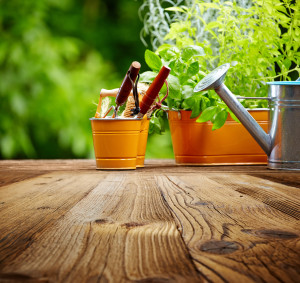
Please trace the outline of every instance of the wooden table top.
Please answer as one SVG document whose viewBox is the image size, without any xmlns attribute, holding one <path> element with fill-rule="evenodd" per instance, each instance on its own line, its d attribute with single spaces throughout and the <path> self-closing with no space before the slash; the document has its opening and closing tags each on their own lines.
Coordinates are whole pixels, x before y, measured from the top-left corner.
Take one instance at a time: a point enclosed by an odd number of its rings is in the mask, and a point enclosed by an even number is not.
<svg viewBox="0 0 300 283">
<path fill-rule="evenodd" d="M 173 160 L 147 160 L 145 168 L 129 171 L 97 171 L 93 160 L 26 160 L 22 161 L 0 161 L 0 282 L 194 282 L 300 282 L 300 174 L 296 172 L 271 171 L 264 166 L 222 166 L 206 167 L 176 166 Z"/>
</svg>

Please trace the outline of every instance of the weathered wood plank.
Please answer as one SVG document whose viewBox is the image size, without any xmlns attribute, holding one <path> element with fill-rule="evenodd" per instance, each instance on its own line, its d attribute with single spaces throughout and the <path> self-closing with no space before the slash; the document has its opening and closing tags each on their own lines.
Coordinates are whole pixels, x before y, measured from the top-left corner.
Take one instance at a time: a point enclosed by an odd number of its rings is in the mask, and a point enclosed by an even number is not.
<svg viewBox="0 0 300 283">
<path fill-rule="evenodd" d="M 30 246 L 39 236 L 39 234 L 53 225 L 57 219 L 61 218 L 71 207 L 87 195 L 97 184 L 103 177 L 91 175 L 85 174 L 68 174 L 60 172 L 58 173 L 52 173 L 0 188 L 0 198 L 1 202 L 0 209 L 0 247 L 1 251 L 0 256 L 0 268 L 7 264 Z M 82 182 L 86 185 L 81 186 Z"/>
<path fill-rule="evenodd" d="M 228 175 L 220 174 L 214 176 L 214 180 L 221 184 L 228 186 L 238 192 L 249 196 L 280 211 L 293 217 L 298 220 L 300 220 L 300 189 L 281 184 L 278 184 L 268 180 L 250 176 L 242 174 L 237 175 L 232 178 L 228 178 Z"/>
<path fill-rule="evenodd" d="M 48 175 L 52 180 L 46 180 L 45 176 L 26 181 L 21 184 L 14 184 L 7 186 L 5 191 L 10 190 L 15 197 L 17 193 L 23 194 L 15 199 L 7 194 L 3 196 L 10 205 L 0 213 L 5 216 L 0 226 L 2 230 L 1 235 L 8 235 L 1 243 L 0 254 L 4 256 L 1 268 L 0 279 L 20 277 L 35 280 L 55 282 L 126 282 L 130 281 L 145 282 L 201 282 L 203 278 L 192 262 L 171 214 L 165 204 L 153 178 L 138 173 L 114 172 L 100 175 L 96 174 L 79 173 L 73 178 L 74 174 L 56 172 Z M 30 215 L 30 209 L 37 211 L 37 215 Z M 48 209 L 38 209 L 40 206 Z"/>
<path fill-rule="evenodd" d="M 231 187 L 238 175 L 205 173 L 196 175 L 177 175 L 157 176 L 156 180 L 167 204 L 169 205 L 184 240 L 199 271 L 205 275 L 207 280 L 213 282 L 300 282 L 299 236 L 300 234 L 299 223 L 295 218 L 295 213 L 284 213 L 277 209 L 261 202 L 261 198 L 255 199 L 251 196 L 240 192 Z M 279 192 L 275 196 L 283 202 L 281 203 L 294 205 L 289 198 Z M 279 187 L 284 185 L 269 182 L 269 186 Z"/>
<path fill-rule="evenodd" d="M 211 173 L 217 173 L 221 172 L 233 174 L 240 173 L 244 173 L 248 175 L 256 176 L 276 182 L 300 188 L 300 173 L 293 171 L 288 171 L 268 170 L 266 165 L 252 166 L 247 165 L 241 166 L 182 166 L 176 165 L 174 160 L 159 159 L 151 160 L 145 160 L 145 167 L 130 171 L 125 171 L 129 174 L 133 174 L 136 172 L 142 172 L 143 175 L 164 174 L 180 174 Z M 90 173 L 93 172 L 98 174 L 102 173 L 107 174 L 111 171 L 107 170 L 96 170 L 95 160 L 89 160 L 78 159 L 74 160 L 0 160 L 0 184 L 6 180 L 11 179 L 10 183 L 18 181 L 15 177 L 18 175 L 32 174 L 33 172 L 38 175 L 56 171 L 82 171 Z"/>
<path fill-rule="evenodd" d="M 77 159 L 70 160 L 68 159 L 49 159 L 45 160 L 0 160 L 0 172 L 13 171 L 24 171 L 28 170 L 29 171 L 33 170 L 40 171 L 55 171 L 68 170 L 66 171 L 75 170 L 91 170 L 95 169 L 96 165 L 95 160 Z"/>
<path fill-rule="evenodd" d="M 45 173 L 34 170 L 36 171 L 32 171 L 18 172 L 17 175 L 15 170 L 11 170 L 11 171 L 0 172 L 0 188 L 3 186 L 8 185 L 12 183 L 18 182 L 35 177 L 39 176 L 44 174 Z"/>
<path fill-rule="evenodd" d="M 253 176 L 258 177 L 264 180 L 268 180 L 273 182 L 277 182 L 278 183 L 283 184 L 286 186 L 290 186 L 298 188 L 300 188 L 300 176 L 299 172 L 294 172 L 292 173 L 288 171 L 282 172 L 283 171 L 277 172 L 279 171 L 273 171 L 272 173 L 268 172 L 261 173 L 257 173 L 247 174 Z"/>
<path fill-rule="evenodd" d="M 84 282 L 88 281 L 113 282 L 233 282 L 300 282 L 300 227 L 299 223 L 300 213 L 300 173 L 294 172 L 272 171 L 263 166 L 224 166 L 204 167 L 176 166 L 174 161 L 156 160 L 146 160 L 146 168 L 130 171 L 96 171 L 94 160 L 40 160 L 18 161 L 0 161 L 0 282 Z"/>
</svg>

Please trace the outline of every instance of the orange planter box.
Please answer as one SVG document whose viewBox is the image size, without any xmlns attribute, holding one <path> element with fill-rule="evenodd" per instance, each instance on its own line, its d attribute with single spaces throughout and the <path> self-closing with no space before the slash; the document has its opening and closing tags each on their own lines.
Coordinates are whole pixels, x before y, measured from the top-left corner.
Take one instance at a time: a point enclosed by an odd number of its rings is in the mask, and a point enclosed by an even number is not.
<svg viewBox="0 0 300 283">
<path fill-rule="evenodd" d="M 169 122 L 176 164 L 197 165 L 216 165 L 267 164 L 267 156 L 241 123 L 236 122 L 229 116 L 223 127 L 212 132 L 212 122 L 197 123 L 195 118 L 190 120 L 191 111 L 169 111 Z M 266 132 L 268 131 L 268 110 L 248 110 L 253 117 Z"/>
</svg>

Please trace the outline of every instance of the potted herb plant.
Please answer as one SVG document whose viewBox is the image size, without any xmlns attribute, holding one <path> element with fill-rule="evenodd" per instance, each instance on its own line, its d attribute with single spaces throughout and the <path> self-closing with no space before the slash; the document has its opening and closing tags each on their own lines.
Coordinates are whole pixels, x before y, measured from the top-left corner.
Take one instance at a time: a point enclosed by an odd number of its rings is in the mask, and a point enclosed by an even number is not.
<svg viewBox="0 0 300 283">
<path fill-rule="evenodd" d="M 252 164 L 263 163 L 267 162 L 267 157 L 219 97 L 212 91 L 197 93 L 193 92 L 195 85 L 211 70 L 218 65 L 229 62 L 232 66 L 226 79 L 226 84 L 237 95 L 256 97 L 265 97 L 267 93 L 266 81 L 277 79 L 291 80 L 296 71 L 299 75 L 299 44 L 292 40 L 299 32 L 299 25 L 296 19 L 300 9 L 288 1 L 282 4 L 279 0 L 276 6 L 272 1 L 266 0 L 263 7 L 259 1 L 253 1 L 253 6 L 245 8 L 240 6 L 235 2 L 227 2 L 203 3 L 195 0 L 193 7 L 173 7 L 168 10 L 186 14 L 185 20 L 174 22 L 164 40 L 170 43 L 160 45 L 155 53 L 149 50 L 145 51 L 145 60 L 152 71 L 143 73 L 141 80 L 145 82 L 150 82 L 162 64 L 167 65 L 172 69 L 169 79 L 170 90 L 167 105 L 169 112 L 169 121 L 176 162 L 183 164 L 232 164 L 241 163 Z M 268 112 L 263 109 L 267 107 L 267 101 L 261 100 L 240 100 L 245 107 L 257 109 L 249 111 L 265 130 L 267 130 Z M 211 37 L 211 41 L 201 42 L 197 36 L 196 19 L 200 19 L 205 28 Z M 198 15 L 199 11 L 203 13 L 208 9 L 215 9 L 218 16 L 214 21 L 206 22 Z M 152 129 L 161 130 L 161 113 L 156 112 L 151 122 Z M 282 27 L 289 29 L 286 33 L 282 35 Z"/>
<path fill-rule="evenodd" d="M 167 100 L 167 105 L 163 108 L 168 109 L 168 115 L 175 159 L 178 164 L 264 164 L 267 160 L 265 154 L 232 113 L 221 99 L 212 91 L 196 94 L 193 90 L 197 83 L 205 74 L 200 68 L 201 57 L 205 56 L 203 49 L 201 47 L 192 45 L 186 46 L 181 49 L 168 45 L 163 45 L 157 51 L 158 55 L 147 49 L 145 53 L 145 59 L 148 65 L 154 71 L 149 71 L 142 74 L 141 80 L 150 83 L 162 64 L 168 64 L 172 71 L 168 78 L 169 84 L 169 96 Z M 162 123 L 162 111 L 156 111 L 150 122 L 150 131 L 158 132 L 163 128 Z M 268 113 L 264 110 L 256 111 L 252 111 L 254 117 L 267 132 L 268 126 Z M 166 60 L 172 58 L 171 62 Z"/>
</svg>

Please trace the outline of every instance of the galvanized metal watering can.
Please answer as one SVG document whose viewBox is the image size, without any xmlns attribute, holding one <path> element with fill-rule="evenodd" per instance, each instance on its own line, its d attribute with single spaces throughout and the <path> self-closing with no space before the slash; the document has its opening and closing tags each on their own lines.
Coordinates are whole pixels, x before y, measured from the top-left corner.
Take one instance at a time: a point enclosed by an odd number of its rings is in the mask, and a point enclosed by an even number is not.
<svg viewBox="0 0 300 283">
<path fill-rule="evenodd" d="M 253 137 L 265 152 L 268 156 L 268 168 L 273 169 L 300 170 L 300 81 L 270 82 L 268 95 L 269 105 L 269 134 L 266 134 L 264 130 L 259 126 L 255 120 L 240 103 L 237 98 L 226 86 L 223 82 L 226 74 L 231 64 L 224 64 L 215 69 L 198 83 L 193 92 L 205 91 L 203 90 L 214 89 Z"/>
</svg>

